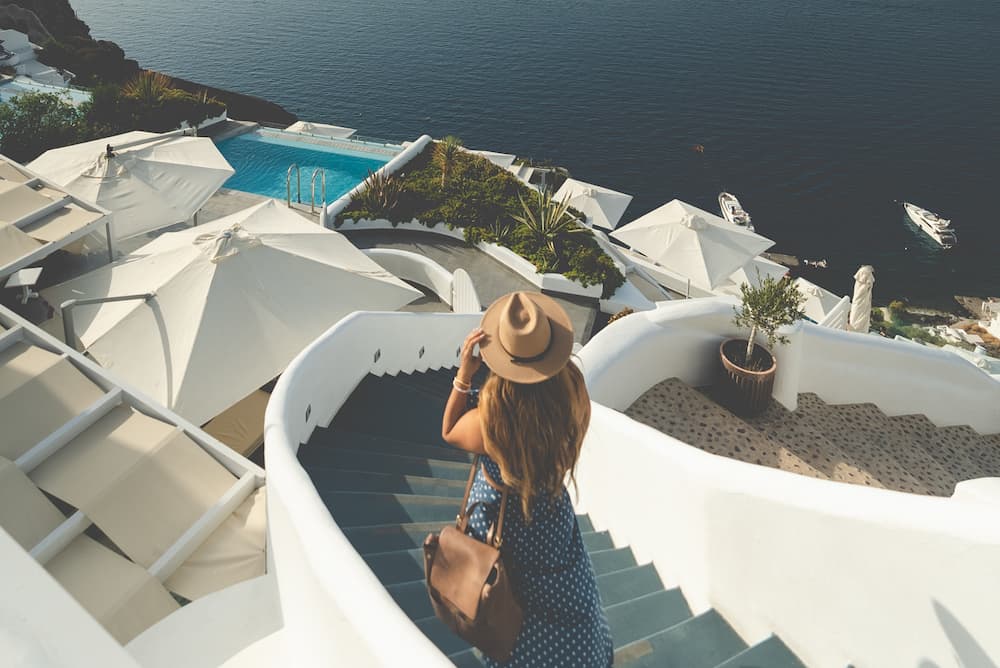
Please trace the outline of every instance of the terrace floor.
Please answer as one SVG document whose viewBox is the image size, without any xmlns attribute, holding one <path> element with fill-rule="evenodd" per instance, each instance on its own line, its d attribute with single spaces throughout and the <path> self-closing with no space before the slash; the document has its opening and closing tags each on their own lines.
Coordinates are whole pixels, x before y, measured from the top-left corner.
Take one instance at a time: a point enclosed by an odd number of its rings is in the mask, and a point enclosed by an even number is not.
<svg viewBox="0 0 1000 668">
<path fill-rule="evenodd" d="M 800 394 L 796 411 L 789 411 L 773 400 L 764 414 L 751 418 L 740 418 L 715 401 L 713 388 L 692 388 L 676 377 L 654 386 L 624 411 L 638 421 L 710 453 L 817 478 L 926 495 L 950 496 L 958 482 L 976 478 L 1000 476 L 1000 434 L 982 435 L 967 426 L 937 427 L 922 415 L 887 416 L 872 404 L 827 404 L 815 394 Z"/>
</svg>

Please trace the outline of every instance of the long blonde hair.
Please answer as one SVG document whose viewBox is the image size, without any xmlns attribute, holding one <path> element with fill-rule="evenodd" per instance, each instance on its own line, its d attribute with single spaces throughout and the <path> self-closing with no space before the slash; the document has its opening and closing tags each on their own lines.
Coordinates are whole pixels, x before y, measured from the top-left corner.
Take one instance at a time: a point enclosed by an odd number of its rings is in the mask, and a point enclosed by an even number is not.
<svg viewBox="0 0 1000 668">
<path fill-rule="evenodd" d="M 583 375 L 570 361 L 560 372 L 548 380 L 535 384 L 518 384 L 491 373 L 481 391 L 479 408 L 486 452 L 497 462 L 506 485 L 521 497 L 524 516 L 530 521 L 530 507 L 536 495 L 553 502 L 561 493 L 567 473 L 575 485 L 575 469 L 590 419 L 591 409 Z"/>
</svg>

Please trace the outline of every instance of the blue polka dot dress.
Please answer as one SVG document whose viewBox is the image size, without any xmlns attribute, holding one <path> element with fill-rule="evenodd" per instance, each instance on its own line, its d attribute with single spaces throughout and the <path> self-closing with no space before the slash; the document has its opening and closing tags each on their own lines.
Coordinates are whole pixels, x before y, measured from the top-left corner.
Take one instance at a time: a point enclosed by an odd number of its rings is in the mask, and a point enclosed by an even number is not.
<svg viewBox="0 0 1000 668">
<path fill-rule="evenodd" d="M 538 497 L 533 501 L 531 523 L 525 521 L 520 497 L 509 494 L 503 529 L 502 550 L 513 588 L 524 614 L 524 623 L 509 661 L 501 663 L 483 656 L 487 667 L 527 667 L 572 666 L 582 668 L 611 666 L 613 661 L 613 646 L 609 626 L 603 610 L 591 561 L 586 551 L 568 492 L 565 488 L 554 504 Z M 470 515 L 468 534 L 484 542 L 489 529 L 497 519 L 501 495 L 484 477 L 484 469 L 496 484 L 503 484 L 499 466 L 487 456 L 480 456 L 481 466 L 476 474 L 469 501 Z"/>
</svg>

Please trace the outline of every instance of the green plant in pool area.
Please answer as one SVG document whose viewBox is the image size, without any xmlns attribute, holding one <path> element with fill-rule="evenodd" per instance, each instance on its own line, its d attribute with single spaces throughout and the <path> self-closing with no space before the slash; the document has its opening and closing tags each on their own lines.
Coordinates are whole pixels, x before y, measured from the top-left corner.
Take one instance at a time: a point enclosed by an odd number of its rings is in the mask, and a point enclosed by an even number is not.
<svg viewBox="0 0 1000 668">
<path fill-rule="evenodd" d="M 121 92 L 123 96 L 148 106 L 152 106 L 161 103 L 167 99 L 175 99 L 185 93 L 181 91 L 171 87 L 171 79 L 161 73 L 149 71 L 143 71 L 121 88 Z"/>
<path fill-rule="evenodd" d="M 448 179 L 451 175 L 459 156 L 462 151 L 462 141 L 453 135 L 449 135 L 435 145 L 434 159 L 441 171 L 441 189 L 446 187 Z"/>
<path fill-rule="evenodd" d="M 553 270 L 558 270 L 558 261 L 561 256 L 560 250 L 564 239 L 567 235 L 584 233 L 591 234 L 588 230 L 580 225 L 579 221 L 569 210 L 568 199 L 561 201 L 554 201 L 551 193 L 538 191 L 534 197 L 524 198 L 520 193 L 518 197 L 522 208 L 522 213 L 513 216 L 514 220 L 523 226 L 540 242 L 546 244 L 554 259 Z"/>
<path fill-rule="evenodd" d="M 733 321 L 737 326 L 750 328 L 750 332 L 742 367 L 757 371 L 753 354 L 758 333 L 764 334 L 771 349 L 779 342 L 787 344 L 787 338 L 777 333 L 779 327 L 791 324 L 805 316 L 802 310 L 805 298 L 793 281 L 787 276 L 777 280 L 770 276 L 760 279 L 758 274 L 759 285 L 755 287 L 745 283 L 741 284 L 742 309 L 737 311 Z"/>
<path fill-rule="evenodd" d="M 401 179 L 384 171 L 374 172 L 370 170 L 364 186 L 355 198 L 361 208 L 368 212 L 372 218 L 390 218 L 398 206 L 403 188 Z"/>
<path fill-rule="evenodd" d="M 906 303 L 900 300 L 892 300 L 888 306 L 890 317 L 893 321 L 902 321 L 906 314 L 907 308 Z"/>
<path fill-rule="evenodd" d="M 384 218 L 394 223 L 416 219 L 429 227 L 441 223 L 451 228 L 462 228 L 467 243 L 491 242 L 504 246 L 531 262 L 540 273 L 556 270 L 586 286 L 603 285 L 604 298 L 610 296 L 625 280 L 612 261 L 600 248 L 589 230 L 564 234 L 556 245 L 558 256 L 546 243 L 513 219 L 525 213 L 520 199 L 530 200 L 538 196 L 508 172 L 476 154 L 459 150 L 446 182 L 447 188 L 441 188 L 442 171 L 436 157 L 438 143 L 431 143 L 407 164 L 404 175 L 397 176 L 401 189 L 397 205 L 390 211 L 376 210 L 378 204 L 362 196 L 355 197 L 349 206 L 335 218 L 334 224 L 338 226 L 346 220 Z"/>
<path fill-rule="evenodd" d="M 40 93 L 25 93 L 16 96 L 5 104 L 0 104 L 0 151 L 10 158 L 23 163 L 34 159 L 47 150 L 78 142 L 86 134 L 81 112 L 56 94 Z"/>
</svg>

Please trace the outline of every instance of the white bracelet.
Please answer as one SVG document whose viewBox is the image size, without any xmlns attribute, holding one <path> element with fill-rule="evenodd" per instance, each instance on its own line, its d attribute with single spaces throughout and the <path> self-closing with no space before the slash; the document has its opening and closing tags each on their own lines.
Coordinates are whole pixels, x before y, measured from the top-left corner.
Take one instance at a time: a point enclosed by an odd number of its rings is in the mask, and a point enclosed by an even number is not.
<svg viewBox="0 0 1000 668">
<path fill-rule="evenodd" d="M 459 386 L 460 381 L 456 377 L 452 384 L 454 390 L 460 393 L 465 394 L 469 394 L 471 391 L 471 384 L 467 389 L 463 389 L 463 388 Z"/>
</svg>

